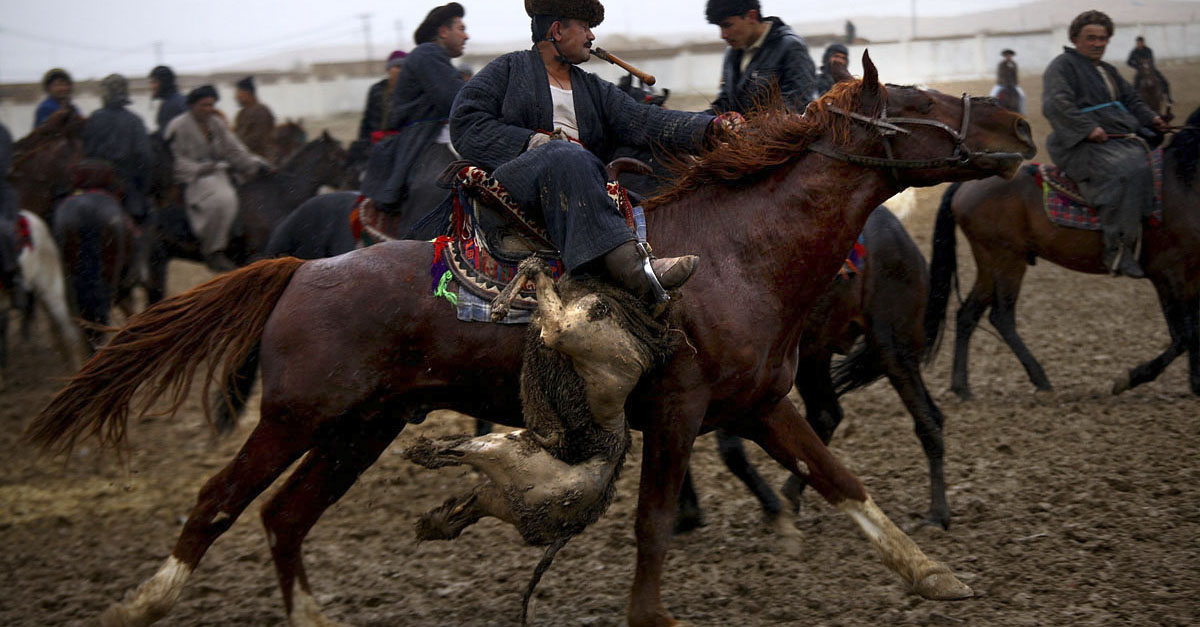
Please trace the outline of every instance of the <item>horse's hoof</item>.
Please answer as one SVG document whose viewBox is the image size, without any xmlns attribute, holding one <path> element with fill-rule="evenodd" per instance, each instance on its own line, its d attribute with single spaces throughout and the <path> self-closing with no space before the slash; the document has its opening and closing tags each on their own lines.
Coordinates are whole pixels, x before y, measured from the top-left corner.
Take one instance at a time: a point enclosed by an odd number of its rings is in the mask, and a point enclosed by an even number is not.
<svg viewBox="0 0 1200 627">
<path fill-rule="evenodd" d="M 964 388 L 952 388 L 952 392 L 957 396 L 960 401 L 968 401 L 972 400 L 972 395 L 968 389 Z"/>
<path fill-rule="evenodd" d="M 1112 395 L 1119 395 L 1131 389 L 1131 378 L 1128 372 L 1126 372 L 1116 378 L 1114 381 L 1112 389 Z"/>
<path fill-rule="evenodd" d="M 921 597 L 932 600 L 959 600 L 973 597 L 973 592 L 971 588 L 960 581 L 950 572 L 935 572 L 923 578 L 913 586 L 913 591 Z"/>
<path fill-rule="evenodd" d="M 796 526 L 791 516 L 781 514 L 768 517 L 765 521 L 766 526 L 772 533 L 776 534 L 783 540 L 784 548 L 790 550 L 799 550 L 803 545 L 803 534 Z"/>
</svg>

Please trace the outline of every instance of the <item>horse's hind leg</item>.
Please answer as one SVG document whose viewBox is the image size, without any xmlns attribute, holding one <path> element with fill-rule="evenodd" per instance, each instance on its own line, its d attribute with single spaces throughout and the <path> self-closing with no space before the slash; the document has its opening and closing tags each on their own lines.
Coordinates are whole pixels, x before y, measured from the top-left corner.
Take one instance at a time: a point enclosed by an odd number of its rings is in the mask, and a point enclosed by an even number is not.
<svg viewBox="0 0 1200 627">
<path fill-rule="evenodd" d="M 781 464 L 796 474 L 802 474 L 800 462 L 807 466 L 809 483 L 828 501 L 852 518 L 880 553 L 884 563 L 908 582 L 915 593 L 926 598 L 946 600 L 966 598 L 972 595 L 970 588 L 961 583 L 945 565 L 933 561 L 877 507 L 857 478 L 846 469 L 821 442 L 817 435 L 786 398 L 757 422 L 749 425 L 754 433 L 747 433 Z"/>
<path fill-rule="evenodd" d="M 229 528 L 254 498 L 271 484 L 309 445 L 309 436 L 293 424 L 286 425 L 265 420 L 260 422 L 240 451 L 228 465 L 205 483 L 171 555 L 155 575 L 143 583 L 120 603 L 109 607 L 100 617 L 100 624 L 105 627 L 128 627 L 149 625 L 165 616 L 177 600 L 184 584 L 210 545 Z"/>
<path fill-rule="evenodd" d="M 952 370 L 951 390 L 963 400 L 969 400 L 971 396 L 968 380 L 968 356 L 970 339 L 981 317 L 991 305 L 993 296 L 991 270 L 980 261 L 980 255 L 977 251 L 976 258 L 978 273 L 976 283 L 956 315 L 956 329 L 954 355 Z"/>
<path fill-rule="evenodd" d="M 1004 340 L 1020 361 L 1031 381 L 1039 391 L 1050 391 L 1052 387 L 1042 367 L 1022 341 L 1016 329 L 1015 315 L 1016 305 L 1025 266 L 1023 260 L 1011 259 L 996 268 L 995 297 L 989 319 Z"/>
<path fill-rule="evenodd" d="M 1195 356 L 1197 339 L 1197 316 L 1194 312 L 1200 309 L 1200 299 L 1181 300 L 1171 297 L 1166 291 L 1166 286 L 1156 286 L 1161 305 L 1171 338 L 1171 343 L 1165 351 L 1156 357 L 1135 367 L 1119 377 L 1114 383 L 1112 393 L 1119 394 L 1137 386 L 1154 380 L 1179 356 L 1185 352 L 1190 352 L 1189 364 L 1192 393 L 1200 395 L 1200 365 L 1197 365 Z"/>
<path fill-rule="evenodd" d="M 325 618 L 313 597 L 303 564 L 301 546 L 305 537 L 326 509 L 340 499 L 366 469 L 373 464 L 404 426 L 404 421 L 377 413 L 369 419 L 355 420 L 344 417 L 338 419 L 338 431 L 330 434 L 306 456 L 280 489 L 262 508 L 262 518 L 270 546 L 290 624 L 294 627 L 322 627 L 336 624 Z"/>
</svg>

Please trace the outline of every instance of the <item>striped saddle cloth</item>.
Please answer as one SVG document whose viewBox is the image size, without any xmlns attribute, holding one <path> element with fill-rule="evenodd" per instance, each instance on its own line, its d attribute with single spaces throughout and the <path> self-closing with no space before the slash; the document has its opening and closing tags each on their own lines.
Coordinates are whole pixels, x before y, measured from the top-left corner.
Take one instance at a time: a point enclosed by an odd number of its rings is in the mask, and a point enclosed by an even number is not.
<svg viewBox="0 0 1200 627">
<path fill-rule="evenodd" d="M 1048 219 L 1052 222 L 1064 227 L 1088 230 L 1101 230 L 1102 226 L 1097 212 L 1085 200 L 1076 183 L 1067 177 L 1058 167 L 1051 164 L 1032 163 L 1024 166 L 1026 173 L 1034 177 L 1043 194 L 1043 207 Z M 1155 198 L 1154 208 L 1147 222 L 1152 226 L 1158 226 L 1162 219 L 1162 200 L 1163 158 L 1161 149 L 1156 149 L 1148 154 L 1154 178 Z"/>
</svg>

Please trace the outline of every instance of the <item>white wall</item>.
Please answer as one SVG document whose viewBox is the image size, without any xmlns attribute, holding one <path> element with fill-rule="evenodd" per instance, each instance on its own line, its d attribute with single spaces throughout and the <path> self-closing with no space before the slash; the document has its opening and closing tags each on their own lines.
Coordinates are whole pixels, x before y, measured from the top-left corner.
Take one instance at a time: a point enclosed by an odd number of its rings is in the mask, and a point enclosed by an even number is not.
<svg viewBox="0 0 1200 627">
<path fill-rule="evenodd" d="M 959 80 L 991 79 L 1003 48 L 1015 49 L 1023 83 L 1036 81 L 1047 64 L 1069 43 L 1065 27 L 1052 31 L 969 36 L 953 38 L 875 43 L 868 48 L 884 82 L 907 84 Z M 337 113 L 363 110 L 367 90 L 375 78 L 339 78 L 323 81 L 311 77 L 303 81 L 259 85 L 259 98 L 270 106 L 280 122 L 286 117 L 314 119 Z M 658 85 L 679 93 L 713 94 L 717 89 L 723 55 L 719 52 L 693 52 L 684 48 L 648 58 L 629 53 L 630 61 L 658 78 Z M 1145 36 L 1159 60 L 1200 59 L 1200 23 L 1118 26 L 1105 59 L 1121 69 L 1137 35 Z M 23 136 L 31 130 L 36 103 L 21 103 L 0 100 L 0 120 L 16 138 Z M 157 102 L 152 106 L 144 94 L 135 94 L 132 107 L 146 122 L 152 131 Z M 594 59 L 585 68 L 615 82 L 623 73 L 619 68 Z M 218 106 L 231 116 L 236 113 L 232 84 L 216 84 L 222 98 Z M 79 94 L 76 104 L 86 115 L 100 106 L 97 94 Z M 853 73 L 861 74 L 860 60 L 865 45 L 850 46 Z M 818 66 L 823 50 L 809 50 Z M 469 62 L 478 69 L 483 65 L 475 58 Z"/>
</svg>

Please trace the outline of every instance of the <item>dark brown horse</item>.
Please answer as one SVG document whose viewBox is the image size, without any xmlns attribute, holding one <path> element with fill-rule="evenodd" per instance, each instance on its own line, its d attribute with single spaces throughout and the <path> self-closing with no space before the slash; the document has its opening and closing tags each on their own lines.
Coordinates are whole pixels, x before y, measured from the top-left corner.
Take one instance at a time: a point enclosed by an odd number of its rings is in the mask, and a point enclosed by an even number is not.
<svg viewBox="0 0 1200 627">
<path fill-rule="evenodd" d="M 1043 191 L 1032 175 L 1022 172 L 1011 180 L 995 178 L 952 185 L 943 195 L 935 228 L 931 267 L 932 283 L 925 334 L 935 342 L 943 324 L 952 281 L 957 269 L 955 223 L 962 229 L 970 243 L 977 270 L 976 282 L 957 315 L 952 382 L 952 390 L 963 399 L 970 398 L 967 369 L 970 337 L 983 314 L 990 309 L 990 321 L 1020 361 L 1037 390 L 1052 389 L 1045 372 L 1018 335 L 1015 320 L 1015 308 L 1026 266 L 1039 257 L 1073 270 L 1095 274 L 1106 274 L 1101 260 L 1102 240 L 1101 232 L 1067 228 L 1051 223 L 1043 210 Z M 1162 225 L 1144 227 L 1140 261 L 1155 288 L 1170 331 L 1171 343 L 1163 353 L 1120 376 L 1112 387 L 1115 394 L 1155 379 L 1176 357 L 1188 352 L 1190 390 L 1200 396 L 1200 189 L 1197 185 L 1197 157 L 1200 152 L 1200 110 L 1195 111 L 1164 152 L 1163 210 Z"/>
<path fill-rule="evenodd" d="M 920 371 L 921 361 L 931 355 L 933 347 L 925 342 L 923 327 L 929 276 L 924 257 L 899 220 L 884 206 L 873 211 L 863 231 L 864 253 L 857 272 L 838 277 L 814 307 L 802 332 L 795 386 L 805 406 L 805 418 L 826 445 L 844 417 L 838 398 L 885 376 L 913 418 L 915 430 L 928 460 L 930 484 L 929 512 L 923 523 L 948 528 L 950 520 L 943 469 L 944 442 L 942 432 L 944 416 L 926 388 Z M 748 461 L 741 440 L 719 429 L 717 433 L 718 452 L 726 465 L 758 498 L 769 526 L 784 534 L 797 534 L 792 516 L 786 515 L 781 501 Z M 681 494 L 677 531 L 685 531 L 702 523 L 699 502 L 688 472 Z M 796 510 L 803 481 L 793 475 L 782 490 Z M 847 356 L 834 363 L 834 354 Z"/>
<path fill-rule="evenodd" d="M 300 119 L 294 121 L 288 119 L 283 123 L 278 125 L 273 129 L 270 139 L 270 154 L 262 156 L 275 164 L 280 164 L 284 163 L 307 143 L 307 134 Z"/>
<path fill-rule="evenodd" d="M 1164 121 L 1170 122 L 1174 117 L 1171 111 L 1171 100 L 1165 80 L 1149 59 L 1142 59 L 1136 71 L 1133 86 L 1141 99 L 1151 110 L 1163 117 Z"/>
<path fill-rule="evenodd" d="M 631 626 L 675 624 L 661 601 L 661 582 L 680 484 L 697 434 L 720 427 L 754 441 L 856 522 L 892 568 L 921 596 L 958 599 L 971 593 L 945 567 L 929 559 L 871 500 L 862 484 L 836 460 L 786 398 L 794 380 L 802 320 L 831 281 L 873 209 L 904 186 L 1014 173 L 1022 157 L 1035 153 L 1027 123 L 987 99 L 959 99 L 910 87 L 883 87 L 865 54 L 863 81 L 841 84 L 800 116 L 779 112 L 754 119 L 744 135 L 708 152 L 647 214 L 649 237 L 664 256 L 699 253 L 702 266 L 682 293 L 669 323 L 687 337 L 664 368 L 646 377 L 627 403 L 630 424 L 645 432 L 636 529 L 638 555 L 627 619 Z M 129 600 L 109 608 L 104 617 L 113 624 L 146 624 L 167 612 L 204 553 L 255 497 L 296 460 L 300 464 L 262 510 L 288 615 L 296 624 L 325 624 L 302 563 L 300 543 L 327 507 L 337 501 L 409 421 L 423 420 L 432 409 L 450 408 L 510 425 L 522 424 L 518 379 L 525 328 L 459 322 L 445 303 L 428 293 L 432 243 L 400 240 L 309 263 L 289 258 L 260 262 L 165 301 L 138 315 L 75 377 L 30 426 L 29 438 L 41 446 L 68 449 L 83 435 L 95 432 L 114 445 L 123 442 L 132 394 L 147 384 L 149 400 L 168 392 L 176 409 L 195 369 L 204 360 L 224 375 L 258 344 L 261 350 L 263 390 L 261 419 L 234 460 L 205 484 L 169 560 Z M 885 110 L 907 118 L 879 119 Z"/>
<path fill-rule="evenodd" d="M 82 130 L 86 120 L 73 109 L 65 109 L 54 113 L 28 135 L 13 144 L 13 158 L 10 178 L 19 195 L 21 208 L 33 212 L 49 222 L 55 203 L 71 191 L 70 168 L 83 157 Z"/>
<path fill-rule="evenodd" d="M 230 258 L 239 265 L 261 258 L 272 231 L 300 205 L 317 194 L 321 186 L 336 184 L 342 179 L 346 155 L 339 142 L 326 133 L 306 144 L 275 171 L 238 186 L 239 209 L 228 251 Z M 149 302 L 159 302 L 165 293 L 167 262 L 172 258 L 202 260 L 203 256 L 186 217 L 186 210 L 181 202 L 160 207 L 154 215 L 152 226 L 154 236 L 149 265 L 150 275 L 147 288 Z M 155 142 L 156 163 L 149 194 L 158 201 L 178 201 L 181 197 L 170 180 L 171 156 L 164 143 Z"/>
</svg>

